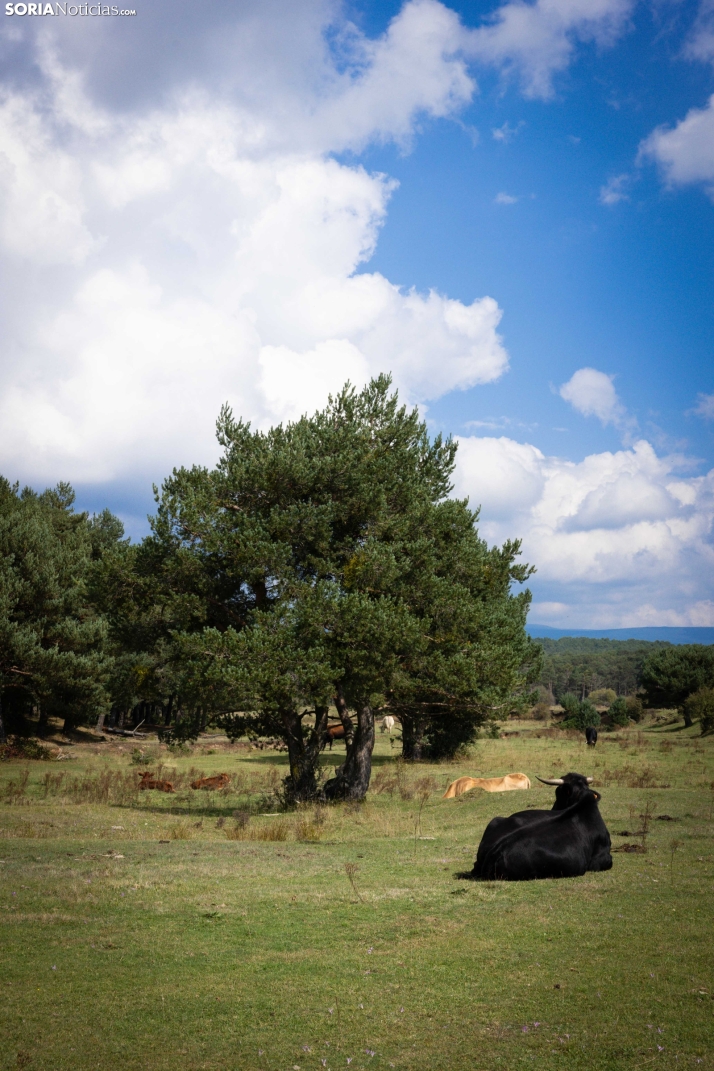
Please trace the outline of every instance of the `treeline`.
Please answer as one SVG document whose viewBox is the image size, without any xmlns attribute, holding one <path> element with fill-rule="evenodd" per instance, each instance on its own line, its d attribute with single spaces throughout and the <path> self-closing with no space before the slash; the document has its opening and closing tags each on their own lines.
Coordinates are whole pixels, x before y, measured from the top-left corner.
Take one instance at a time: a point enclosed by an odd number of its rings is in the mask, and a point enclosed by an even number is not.
<svg viewBox="0 0 714 1071">
<path fill-rule="evenodd" d="M 456 446 L 451 440 L 430 439 L 417 411 L 401 408 L 384 375 L 359 392 L 348 386 L 322 411 L 263 434 L 223 410 L 217 423 L 222 456 L 215 468 L 176 469 L 159 490 L 150 535 L 136 545 L 125 539 L 120 522 L 107 511 L 93 519 L 74 511 L 72 489 L 64 485 L 40 495 L 0 482 L 0 699 L 7 724 L 42 728 L 50 717 L 63 716 L 66 730 L 79 724 L 153 725 L 169 741 L 190 740 L 210 724 L 222 726 L 230 736 L 278 736 L 288 745 L 290 772 L 285 784 L 286 799 L 363 797 L 369 783 L 375 714 L 390 712 L 401 718 L 405 758 L 447 756 L 472 740 L 481 725 L 531 704 L 542 651 L 524 632 L 531 593 L 515 590 L 533 571 L 518 561 L 518 541 L 491 548 L 477 535 L 477 516 L 466 503 L 449 498 Z M 347 758 L 334 779 L 320 787 L 318 761 L 332 707 L 347 733 Z"/>
<path fill-rule="evenodd" d="M 558 702 L 567 694 L 573 694 L 584 700 L 590 692 L 604 688 L 612 689 L 619 696 L 634 694 L 639 686 L 642 667 L 646 659 L 658 650 L 672 647 L 668 642 L 656 641 L 595 639 L 586 637 L 564 637 L 559 639 L 539 638 L 536 642 L 543 648 L 543 661 L 539 681 Z"/>
<path fill-rule="evenodd" d="M 582 727 L 586 724 L 596 724 L 594 708 L 587 697 L 610 690 L 612 699 L 611 714 L 623 725 L 628 719 L 627 696 L 631 702 L 637 693 L 648 707 L 675 707 L 682 711 L 687 727 L 699 719 L 704 733 L 714 728 L 714 647 L 702 645 L 674 645 L 660 641 L 653 642 L 634 640 L 619 641 L 581 637 L 565 637 L 557 640 L 541 638 L 537 641 L 544 651 L 539 683 L 545 694 L 563 704 L 570 720 Z"/>
</svg>

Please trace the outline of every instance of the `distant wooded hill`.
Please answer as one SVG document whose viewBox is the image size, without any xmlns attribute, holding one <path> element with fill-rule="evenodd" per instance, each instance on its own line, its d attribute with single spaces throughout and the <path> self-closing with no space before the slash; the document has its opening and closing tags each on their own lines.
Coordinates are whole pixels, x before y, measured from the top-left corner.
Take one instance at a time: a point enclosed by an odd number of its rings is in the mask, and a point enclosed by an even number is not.
<svg viewBox="0 0 714 1071">
<path fill-rule="evenodd" d="M 709 645 L 714 644 L 714 627 L 642 627 L 596 630 L 555 628 L 550 626 L 530 623 L 526 626 L 528 633 L 535 638 L 559 639 L 565 637 L 583 637 L 595 639 L 628 640 L 638 640 L 652 642 L 660 641 L 676 645 L 685 644 L 698 644 Z"/>
</svg>

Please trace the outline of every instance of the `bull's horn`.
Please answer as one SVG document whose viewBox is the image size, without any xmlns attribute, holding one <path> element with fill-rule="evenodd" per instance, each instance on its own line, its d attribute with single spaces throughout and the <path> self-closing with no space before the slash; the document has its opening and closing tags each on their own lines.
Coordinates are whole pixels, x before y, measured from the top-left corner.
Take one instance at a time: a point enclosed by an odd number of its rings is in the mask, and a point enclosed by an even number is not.
<svg viewBox="0 0 714 1071">
<path fill-rule="evenodd" d="M 594 779 L 591 777 L 586 777 L 586 781 L 589 783 L 592 783 Z"/>
<path fill-rule="evenodd" d="M 536 775 L 538 780 L 545 784 L 552 785 L 562 785 L 564 782 L 562 778 L 542 779 Z"/>
</svg>

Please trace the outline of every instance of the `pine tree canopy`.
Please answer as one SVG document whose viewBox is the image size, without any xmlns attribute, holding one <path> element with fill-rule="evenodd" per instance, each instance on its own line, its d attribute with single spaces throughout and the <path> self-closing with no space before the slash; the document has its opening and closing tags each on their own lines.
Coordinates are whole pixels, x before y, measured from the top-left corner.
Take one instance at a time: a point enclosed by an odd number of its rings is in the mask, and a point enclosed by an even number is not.
<svg viewBox="0 0 714 1071">
<path fill-rule="evenodd" d="M 105 520 L 93 525 L 84 514 L 73 511 L 74 493 L 67 483 L 38 494 L 29 489 L 21 491 L 0 477 L 0 690 L 7 722 L 20 726 L 26 714 L 36 707 L 42 720 L 52 715 L 64 718 L 67 726 L 81 722 L 101 709 L 107 698 L 104 687 L 107 671 L 105 622 L 89 603 L 87 585 L 94 543 Z"/>
</svg>

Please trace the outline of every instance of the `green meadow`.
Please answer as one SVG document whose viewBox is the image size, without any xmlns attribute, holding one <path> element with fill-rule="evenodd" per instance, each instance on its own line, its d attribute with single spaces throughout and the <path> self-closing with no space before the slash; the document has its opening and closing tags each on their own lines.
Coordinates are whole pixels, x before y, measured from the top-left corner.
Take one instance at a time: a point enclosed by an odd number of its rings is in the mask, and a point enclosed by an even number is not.
<svg viewBox="0 0 714 1071">
<path fill-rule="evenodd" d="M 529 722 L 510 723 L 506 738 L 480 740 L 460 763 L 404 766 L 387 736 L 378 735 L 371 788 L 366 802 L 280 813 L 274 793 L 286 769 L 286 754 L 204 736 L 188 754 L 143 741 L 140 756 L 131 741 L 75 742 L 64 761 L 7 761 L 0 766 L 0 1069 L 91 1071 L 115 1068 L 140 1071 L 317 1071 L 329 1069 L 516 1069 L 713 1068 L 714 742 L 665 720 L 602 736 L 594 752 L 579 737 Z M 535 780 L 572 771 L 593 775 L 615 848 L 613 870 L 572 880 L 519 883 L 472 883 L 456 876 L 472 866 L 481 833 L 491 817 L 532 806 L 551 807 L 554 791 Z M 492 776 L 523 770 L 534 783 L 530 791 L 440 799 L 448 783 L 458 775 Z M 227 791 L 191 791 L 189 780 L 223 771 L 233 778 Z M 174 782 L 174 794 L 136 790 L 143 768 Z M 325 765 L 340 762 L 345 748 L 336 744 Z"/>
</svg>

